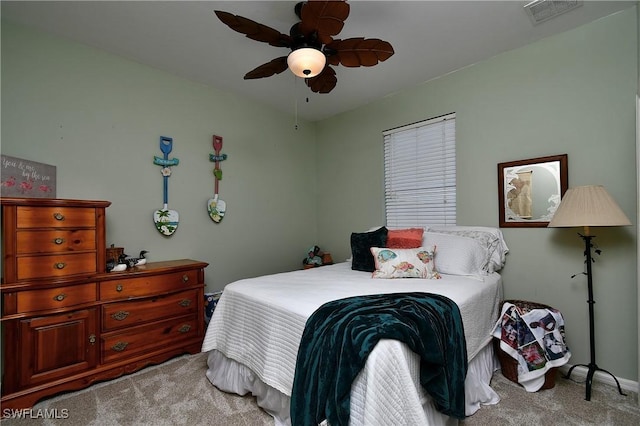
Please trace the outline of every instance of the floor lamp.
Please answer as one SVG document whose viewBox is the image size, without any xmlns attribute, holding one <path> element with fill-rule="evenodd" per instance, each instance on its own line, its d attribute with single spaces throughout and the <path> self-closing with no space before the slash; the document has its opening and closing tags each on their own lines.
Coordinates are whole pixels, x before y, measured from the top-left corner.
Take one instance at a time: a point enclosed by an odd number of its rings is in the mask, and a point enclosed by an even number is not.
<svg viewBox="0 0 640 426">
<path fill-rule="evenodd" d="M 631 225 L 629 220 L 603 186 L 593 186 L 576 187 L 568 189 L 564 195 L 558 208 L 547 227 L 584 227 L 584 234 L 577 234 L 585 241 L 586 272 L 588 284 L 588 293 L 590 352 L 590 364 L 577 364 L 572 366 L 565 377 L 569 378 L 574 368 L 580 365 L 588 368 L 586 383 L 586 400 L 590 402 L 593 376 L 596 371 L 602 371 L 612 376 L 616 383 L 620 394 L 625 396 L 616 377 L 611 373 L 598 367 L 595 358 L 594 315 L 593 281 L 592 274 L 592 245 L 591 240 L 596 236 L 590 235 L 590 227 L 619 226 Z"/>
</svg>

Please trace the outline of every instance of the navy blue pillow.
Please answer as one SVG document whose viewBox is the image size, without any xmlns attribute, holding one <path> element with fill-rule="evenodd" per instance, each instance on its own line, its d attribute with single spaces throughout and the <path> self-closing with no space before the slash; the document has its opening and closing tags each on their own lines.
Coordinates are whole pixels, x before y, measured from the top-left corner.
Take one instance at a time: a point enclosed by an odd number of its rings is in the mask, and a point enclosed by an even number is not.
<svg viewBox="0 0 640 426">
<path fill-rule="evenodd" d="M 387 228 L 384 226 L 374 231 L 362 233 L 351 233 L 351 240 L 352 262 L 352 270 L 356 270 L 368 272 L 373 272 L 375 269 L 375 261 L 373 256 L 370 251 L 370 247 L 386 247 L 387 236 L 388 232 Z"/>
</svg>

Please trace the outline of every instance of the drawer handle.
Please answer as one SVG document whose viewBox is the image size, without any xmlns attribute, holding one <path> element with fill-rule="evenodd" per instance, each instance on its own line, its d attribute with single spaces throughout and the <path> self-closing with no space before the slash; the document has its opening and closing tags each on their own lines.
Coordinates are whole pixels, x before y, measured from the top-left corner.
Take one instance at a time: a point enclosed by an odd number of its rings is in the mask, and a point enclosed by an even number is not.
<svg viewBox="0 0 640 426">
<path fill-rule="evenodd" d="M 67 264 L 63 262 L 59 262 L 54 264 L 54 268 L 60 270 L 64 269 L 66 265 Z"/>
<path fill-rule="evenodd" d="M 64 239 L 62 238 L 55 238 L 53 241 L 54 244 L 59 245 L 63 244 L 64 243 Z"/>
<path fill-rule="evenodd" d="M 126 311 L 119 311 L 111 315 L 112 318 L 118 321 L 120 321 L 124 320 L 128 317 L 130 313 Z"/>
<path fill-rule="evenodd" d="M 93 345 L 95 344 L 96 340 L 96 336 L 95 334 L 91 334 L 89 337 L 89 343 Z"/>
<path fill-rule="evenodd" d="M 59 302 L 64 300 L 66 297 L 67 296 L 63 293 L 60 294 L 55 296 L 54 295 L 53 300 L 54 300 Z"/>
<path fill-rule="evenodd" d="M 116 291 L 118 292 L 122 292 L 123 290 L 123 286 L 120 284 L 119 283 L 116 287 Z"/>
<path fill-rule="evenodd" d="M 181 333 L 187 333 L 191 328 L 191 326 L 187 324 L 183 325 L 177 330 Z"/>
<path fill-rule="evenodd" d="M 58 212 L 57 212 L 53 214 L 53 216 L 54 218 L 59 221 L 63 221 L 65 218 L 66 217 L 62 214 Z"/>
<path fill-rule="evenodd" d="M 186 275 L 183 275 L 182 279 L 183 283 L 187 283 L 189 280 L 189 279 L 188 275 L 184 274 Z"/>
<path fill-rule="evenodd" d="M 191 300 L 189 299 L 184 299 L 179 302 L 179 305 L 183 307 L 187 307 L 190 306 L 191 302 Z"/>
<path fill-rule="evenodd" d="M 110 348 L 115 351 L 120 352 L 124 351 L 128 345 L 128 342 L 124 342 L 120 341 L 114 345 Z"/>
</svg>

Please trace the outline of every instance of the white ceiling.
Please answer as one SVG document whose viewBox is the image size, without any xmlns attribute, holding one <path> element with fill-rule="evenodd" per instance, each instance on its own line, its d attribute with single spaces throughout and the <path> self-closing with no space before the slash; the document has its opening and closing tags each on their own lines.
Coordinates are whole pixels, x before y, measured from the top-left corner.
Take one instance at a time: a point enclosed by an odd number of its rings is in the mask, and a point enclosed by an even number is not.
<svg viewBox="0 0 640 426">
<path fill-rule="evenodd" d="M 360 37 L 384 39 L 392 44 L 396 53 L 386 61 L 370 68 L 335 67 L 339 84 L 328 94 L 315 94 L 288 71 L 265 79 L 242 80 L 245 73 L 274 58 L 286 55 L 289 51 L 246 38 L 220 22 L 214 14 L 214 10 L 222 10 L 248 18 L 288 34 L 289 28 L 298 20 L 294 12 L 295 1 L 73 1 L 14 2 L 2 0 L 1 5 L 2 18 L 12 20 L 152 66 L 191 80 L 243 95 L 291 114 L 297 109 L 299 117 L 315 121 L 358 107 L 380 98 L 556 33 L 562 32 L 635 5 L 637 1 L 584 1 L 583 6 L 534 26 L 523 7 L 528 1 L 350 1 L 351 11 L 338 38 Z"/>
</svg>

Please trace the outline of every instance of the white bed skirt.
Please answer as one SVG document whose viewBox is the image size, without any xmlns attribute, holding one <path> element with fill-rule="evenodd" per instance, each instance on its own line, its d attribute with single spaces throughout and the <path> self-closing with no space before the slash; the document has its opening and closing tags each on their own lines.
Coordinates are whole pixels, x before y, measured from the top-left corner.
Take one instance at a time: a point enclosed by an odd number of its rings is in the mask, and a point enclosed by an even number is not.
<svg viewBox="0 0 640 426">
<path fill-rule="evenodd" d="M 368 374 L 367 369 L 375 369 L 375 363 L 368 360 L 363 370 L 358 376 L 352 387 L 350 425 L 401 425 L 458 425 L 457 419 L 446 416 L 436 410 L 431 399 L 417 382 L 419 367 L 419 356 L 413 352 L 405 350 L 406 346 L 394 341 L 385 341 L 386 345 L 395 345 L 407 360 L 408 369 L 404 371 L 394 372 L 399 375 L 412 375 L 416 389 L 403 389 L 399 387 L 394 388 L 393 383 L 385 381 L 375 384 L 369 378 L 377 379 L 378 375 Z M 247 367 L 227 357 L 217 350 L 211 350 L 208 357 L 208 369 L 206 375 L 212 384 L 222 391 L 243 395 L 250 393 L 257 398 L 257 404 L 274 417 L 276 426 L 290 426 L 290 397 L 261 381 L 259 377 Z M 499 402 L 499 396 L 490 386 L 491 376 L 500 367 L 493 351 L 493 346 L 490 341 L 469 363 L 465 386 L 465 411 L 467 416 L 473 415 L 482 405 L 491 405 Z M 380 411 L 377 404 L 368 402 L 369 394 L 377 391 L 406 393 L 399 401 L 417 397 L 425 412 L 411 418 L 402 417 L 409 411 L 399 407 L 396 413 L 386 410 Z"/>
</svg>

